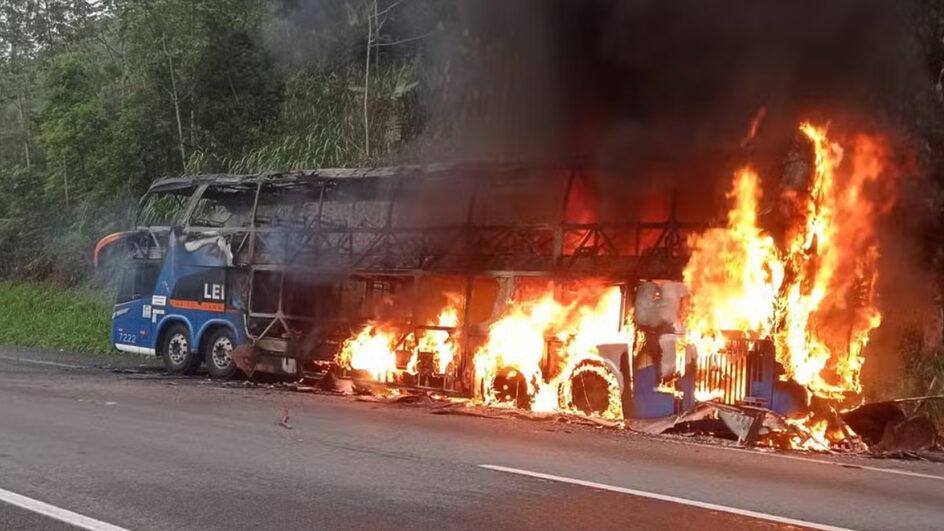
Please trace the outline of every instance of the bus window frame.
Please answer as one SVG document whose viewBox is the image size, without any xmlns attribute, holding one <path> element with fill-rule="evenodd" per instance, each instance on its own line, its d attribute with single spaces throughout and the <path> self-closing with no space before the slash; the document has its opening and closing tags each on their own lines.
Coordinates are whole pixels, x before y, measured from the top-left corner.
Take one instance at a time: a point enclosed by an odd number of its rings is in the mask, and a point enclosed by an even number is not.
<svg viewBox="0 0 944 531">
<path fill-rule="evenodd" d="M 198 193 L 202 193 L 201 189 L 207 185 L 194 186 L 181 187 L 181 189 L 190 189 L 189 195 L 182 202 L 182 207 L 177 213 L 171 221 L 171 225 L 142 225 L 142 218 L 144 214 L 144 209 L 150 199 L 155 196 L 174 193 L 178 190 L 173 189 L 152 191 L 145 194 L 139 202 L 134 225 L 137 229 L 153 231 L 168 231 L 174 227 L 182 225 L 183 220 L 189 219 L 189 215 L 193 208 L 194 198 Z M 185 194 L 177 194 L 183 198 Z"/>
<path fill-rule="evenodd" d="M 237 233 L 251 231 L 256 228 L 255 221 L 255 213 L 258 202 L 261 182 L 237 183 L 208 183 L 200 185 L 192 196 L 184 217 L 183 228 L 184 232 L 217 233 Z M 192 224 L 193 216 L 200 201 L 204 196 L 207 190 L 214 186 L 227 187 L 233 188 L 238 187 L 244 187 L 247 191 L 253 195 L 252 201 L 248 213 L 248 224 L 244 226 L 234 227 L 218 227 L 198 225 Z"/>
<path fill-rule="evenodd" d="M 276 183 L 260 183 L 252 215 L 252 226 L 259 232 L 269 233 L 305 229 L 321 223 L 321 212 L 323 205 L 325 192 L 327 187 L 324 183 L 294 183 L 287 185 L 280 185 Z M 305 203 L 305 199 L 312 199 L 314 204 L 318 205 L 312 217 L 306 219 L 304 224 L 296 226 L 291 224 L 285 225 L 274 224 L 270 221 L 261 220 L 259 216 L 260 207 L 280 203 L 288 205 L 289 202 L 271 201 L 271 198 L 279 198 L 283 195 L 297 195 L 300 199 L 299 204 Z"/>
<path fill-rule="evenodd" d="M 121 268 L 118 286 L 115 295 L 115 305 L 121 305 L 140 300 L 147 300 L 154 294 L 156 286 L 160 276 L 161 268 L 161 261 L 155 260 L 131 260 Z M 145 269 L 149 270 L 147 283 L 148 289 L 144 290 L 139 283 L 141 276 Z M 123 293 L 130 278 L 131 287 L 129 295 Z"/>
</svg>

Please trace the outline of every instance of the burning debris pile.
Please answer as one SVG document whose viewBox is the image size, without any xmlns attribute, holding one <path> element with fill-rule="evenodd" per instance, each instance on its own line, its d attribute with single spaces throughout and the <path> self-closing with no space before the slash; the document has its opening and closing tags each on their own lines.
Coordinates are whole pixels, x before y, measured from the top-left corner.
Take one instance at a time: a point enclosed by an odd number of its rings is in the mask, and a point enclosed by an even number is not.
<svg viewBox="0 0 944 531">
<path fill-rule="evenodd" d="M 807 169 L 784 176 L 776 198 L 764 200 L 762 175 L 748 164 L 735 172 L 727 197 L 731 204 L 725 224 L 687 235 L 688 260 L 680 275 L 683 284 L 669 279 L 582 279 L 510 275 L 497 280 L 487 317 L 469 323 L 471 286 L 465 297 L 449 293 L 436 318 L 416 327 L 371 320 L 342 343 L 336 362 L 340 368 L 365 374 L 377 382 L 422 387 L 433 381 L 458 383 L 454 388 L 486 406 L 593 416 L 612 421 L 627 417 L 652 418 L 668 408 L 669 427 L 709 417 L 748 431 L 733 430 L 742 443 L 800 449 L 862 448 L 881 439 L 857 435 L 854 425 L 862 425 L 860 373 L 870 333 L 882 323 L 877 297 L 879 247 L 876 223 L 893 206 L 896 171 L 883 138 L 864 134 L 836 135 L 823 126 L 804 123 L 799 126 L 797 145 L 809 150 Z M 654 359 L 658 367 L 646 367 L 646 357 Z"/>
</svg>

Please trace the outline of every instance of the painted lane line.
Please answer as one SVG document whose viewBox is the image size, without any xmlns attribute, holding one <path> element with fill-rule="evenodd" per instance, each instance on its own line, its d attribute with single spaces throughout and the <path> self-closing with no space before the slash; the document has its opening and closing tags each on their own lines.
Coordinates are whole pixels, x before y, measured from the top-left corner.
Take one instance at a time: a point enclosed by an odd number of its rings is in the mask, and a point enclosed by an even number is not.
<svg viewBox="0 0 944 531">
<path fill-rule="evenodd" d="M 0 488 L 0 501 L 19 507 L 89 531 L 127 531 L 126 529 L 64 509 Z"/>
<path fill-rule="evenodd" d="M 35 360 L 27 358 L 21 358 L 4 356 L 0 356 L 0 360 L 16 362 L 28 363 L 68 368 L 81 369 L 87 367 L 77 365 L 41 360 Z"/>
<path fill-rule="evenodd" d="M 827 531 L 850 531 L 846 528 L 763 513 L 678 497 L 588 481 L 496 465 L 480 464 L 479 467 L 495 471 L 504 472 L 536 478 L 588 487 L 684 505 L 779 523 L 794 526 L 803 527 Z"/>
</svg>

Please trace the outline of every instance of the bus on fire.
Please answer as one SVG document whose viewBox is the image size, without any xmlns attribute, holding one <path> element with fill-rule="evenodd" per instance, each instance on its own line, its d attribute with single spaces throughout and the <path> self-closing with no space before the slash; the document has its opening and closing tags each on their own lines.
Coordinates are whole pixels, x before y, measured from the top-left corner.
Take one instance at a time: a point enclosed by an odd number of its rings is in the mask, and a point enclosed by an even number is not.
<svg viewBox="0 0 944 531">
<path fill-rule="evenodd" d="M 792 397 L 778 383 L 779 370 L 768 342 L 734 337 L 720 359 L 700 361 L 677 346 L 680 306 L 686 293 L 681 281 L 685 233 L 704 225 L 676 220 L 675 203 L 656 220 L 632 217 L 633 198 L 611 219 L 587 219 L 584 195 L 597 175 L 583 168 L 466 165 L 320 170 L 243 176 L 219 175 L 168 178 L 154 183 L 141 201 L 133 229 L 104 237 L 95 248 L 95 262 L 119 271 L 111 341 L 119 351 L 159 355 L 170 372 L 192 374 L 204 366 L 211 377 L 224 379 L 259 370 L 296 377 L 328 371 L 341 375 L 361 375 L 392 385 L 427 388 L 535 410 L 573 411 L 611 418 L 665 416 L 692 406 L 700 385 L 712 380 L 717 400 L 783 409 L 792 408 Z"/>
</svg>

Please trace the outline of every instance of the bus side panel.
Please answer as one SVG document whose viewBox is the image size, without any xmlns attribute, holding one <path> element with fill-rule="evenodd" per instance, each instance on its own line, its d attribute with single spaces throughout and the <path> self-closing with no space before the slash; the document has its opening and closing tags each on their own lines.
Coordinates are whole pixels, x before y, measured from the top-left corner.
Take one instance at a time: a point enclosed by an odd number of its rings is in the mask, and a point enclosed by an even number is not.
<svg viewBox="0 0 944 531">
<path fill-rule="evenodd" d="M 120 351 L 142 354 L 154 354 L 154 340 L 152 332 L 151 312 L 151 306 L 147 304 L 148 300 L 140 298 L 115 305 L 112 322 L 112 344 Z"/>
<path fill-rule="evenodd" d="M 228 293 L 227 279 L 230 270 L 223 257 L 214 252 L 218 248 L 209 238 L 194 248 L 188 249 L 185 243 L 172 237 L 169 252 L 155 290 L 155 298 L 160 297 L 163 304 L 155 321 L 158 325 L 153 336 L 158 337 L 168 324 L 174 321 L 183 322 L 189 329 L 194 349 L 200 344 L 204 333 L 215 325 L 227 326 L 233 333 L 238 346 L 249 341 L 245 331 L 244 316 L 241 306 L 231 302 L 239 297 Z"/>
<path fill-rule="evenodd" d="M 161 266 L 159 262 L 151 260 L 132 260 L 122 269 L 112 319 L 112 342 L 116 349 L 121 351 L 142 354 L 154 354 L 153 325 L 156 321 L 153 315 L 152 295 Z"/>
</svg>

